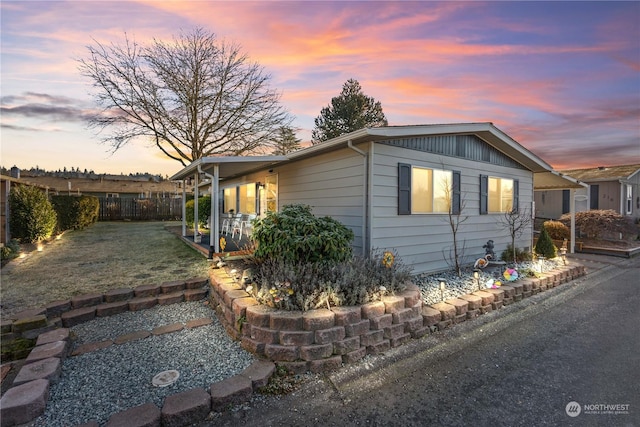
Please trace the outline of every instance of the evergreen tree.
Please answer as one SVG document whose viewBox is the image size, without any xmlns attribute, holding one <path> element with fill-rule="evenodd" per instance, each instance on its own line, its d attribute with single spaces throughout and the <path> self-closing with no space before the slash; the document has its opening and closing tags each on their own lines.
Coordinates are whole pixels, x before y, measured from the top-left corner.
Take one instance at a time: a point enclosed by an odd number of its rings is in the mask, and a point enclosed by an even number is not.
<svg viewBox="0 0 640 427">
<path fill-rule="evenodd" d="M 358 81 L 350 78 L 343 86 L 341 94 L 333 98 L 329 106 L 322 108 L 320 115 L 315 118 L 315 127 L 312 133 L 312 143 L 316 144 L 365 127 L 374 127 L 387 126 L 388 124 L 380 102 L 364 94 Z"/>
<path fill-rule="evenodd" d="M 536 254 L 543 256 L 548 259 L 555 258 L 557 255 L 557 249 L 552 240 L 545 227 L 543 226 L 539 237 L 537 243 L 536 241 L 535 250 Z"/>
<path fill-rule="evenodd" d="M 301 140 L 297 138 L 295 134 L 295 130 L 287 126 L 282 126 L 273 141 L 275 148 L 272 154 L 275 155 L 284 155 L 291 152 L 295 151 L 301 148 L 300 144 Z"/>
</svg>

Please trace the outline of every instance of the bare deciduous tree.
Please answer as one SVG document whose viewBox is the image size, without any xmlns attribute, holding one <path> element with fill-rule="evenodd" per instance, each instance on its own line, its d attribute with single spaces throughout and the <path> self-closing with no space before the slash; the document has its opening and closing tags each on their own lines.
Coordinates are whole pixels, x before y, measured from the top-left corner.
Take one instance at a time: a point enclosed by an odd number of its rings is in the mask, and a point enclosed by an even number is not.
<svg viewBox="0 0 640 427">
<path fill-rule="evenodd" d="M 520 210 L 510 210 L 504 213 L 499 221 L 501 225 L 503 225 L 508 229 L 511 239 L 511 246 L 513 253 L 513 261 L 516 266 L 517 264 L 517 249 L 515 245 L 515 240 L 522 235 L 532 222 L 532 217 L 528 209 L 525 208 Z"/>
<path fill-rule="evenodd" d="M 91 79 L 96 90 L 95 99 L 104 110 L 90 120 L 90 125 L 101 131 L 109 129 L 113 132 L 104 137 L 103 141 L 111 144 L 115 151 L 134 139 L 141 137 L 151 138 L 157 147 L 167 156 L 180 162 L 184 165 L 201 157 L 217 155 L 242 155 L 268 152 L 272 147 L 272 142 L 282 126 L 288 126 L 292 119 L 280 104 L 280 94 L 269 87 L 270 76 L 256 63 L 252 63 L 237 45 L 218 41 L 215 35 L 202 29 L 196 29 L 189 33 L 182 33 L 168 42 L 155 39 L 147 45 L 140 45 L 126 36 L 124 45 L 111 44 L 106 46 L 97 42 L 88 48 L 90 57 L 79 60 L 81 74 Z"/>
<path fill-rule="evenodd" d="M 460 242 L 458 232 L 461 226 L 469 217 L 461 214 L 465 208 L 466 202 L 461 192 L 459 195 L 454 195 L 453 180 L 448 179 L 444 179 L 440 184 L 442 188 L 447 206 L 447 215 L 446 220 L 451 229 L 452 237 L 452 245 L 449 250 L 449 254 L 448 258 L 450 263 L 455 269 L 457 275 L 462 276 L 462 266 L 465 255 L 466 247 L 466 241 Z M 443 170 L 445 169 L 443 163 Z"/>
</svg>

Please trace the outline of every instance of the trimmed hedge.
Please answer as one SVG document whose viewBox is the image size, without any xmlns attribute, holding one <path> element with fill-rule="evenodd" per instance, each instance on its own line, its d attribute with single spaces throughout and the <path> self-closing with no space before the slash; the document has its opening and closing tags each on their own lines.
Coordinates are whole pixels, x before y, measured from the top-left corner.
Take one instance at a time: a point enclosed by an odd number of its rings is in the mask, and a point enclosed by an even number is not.
<svg viewBox="0 0 640 427">
<path fill-rule="evenodd" d="M 210 195 L 206 196 L 198 198 L 198 209 L 199 225 L 202 226 L 206 225 L 209 219 L 211 211 L 211 196 Z M 194 199 L 188 200 L 185 205 L 186 213 L 185 221 L 189 227 L 193 227 L 194 223 L 194 211 L 195 203 Z"/>
<path fill-rule="evenodd" d="M 57 225 L 58 231 L 82 229 L 87 227 L 97 222 L 99 216 L 100 204 L 99 199 L 94 196 L 87 196 L 59 195 L 57 196 L 52 196 L 52 204 L 57 213 L 58 220 Z"/>
<path fill-rule="evenodd" d="M 57 220 L 57 215 L 44 190 L 35 187 L 20 185 L 12 186 L 9 198 L 11 235 L 22 242 L 33 243 L 47 239 L 52 236 L 56 226 Z"/>
</svg>

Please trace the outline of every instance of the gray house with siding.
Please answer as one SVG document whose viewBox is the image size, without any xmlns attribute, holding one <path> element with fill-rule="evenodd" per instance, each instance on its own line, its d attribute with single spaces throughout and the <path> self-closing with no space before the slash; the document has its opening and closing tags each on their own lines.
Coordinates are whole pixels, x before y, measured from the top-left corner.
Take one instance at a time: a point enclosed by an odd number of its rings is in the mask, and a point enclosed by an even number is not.
<svg viewBox="0 0 640 427">
<path fill-rule="evenodd" d="M 482 247 L 488 240 L 494 240 L 496 253 L 500 254 L 510 242 L 508 230 L 499 223 L 505 212 L 515 208 L 532 215 L 534 186 L 545 188 L 577 188 L 576 182 L 568 181 L 552 170 L 551 166 L 523 147 L 491 123 L 465 123 L 459 124 L 400 126 L 362 129 L 284 156 L 201 158 L 173 176 L 171 180 L 206 179 L 213 183 L 209 190 L 220 197 L 212 197 L 212 225 L 211 232 L 212 252 L 218 252 L 220 217 L 232 209 L 236 212 L 260 214 L 290 204 L 309 204 L 315 215 L 333 217 L 355 231 L 354 251 L 360 255 L 374 250 L 394 250 L 416 273 L 446 270 L 451 264 L 452 232 L 449 223 L 449 208 L 467 219 L 459 226 L 458 239 L 464 247 L 465 262 L 472 262 L 486 252 Z M 519 248 L 531 248 L 532 230 L 528 230 L 515 242 Z"/>
</svg>

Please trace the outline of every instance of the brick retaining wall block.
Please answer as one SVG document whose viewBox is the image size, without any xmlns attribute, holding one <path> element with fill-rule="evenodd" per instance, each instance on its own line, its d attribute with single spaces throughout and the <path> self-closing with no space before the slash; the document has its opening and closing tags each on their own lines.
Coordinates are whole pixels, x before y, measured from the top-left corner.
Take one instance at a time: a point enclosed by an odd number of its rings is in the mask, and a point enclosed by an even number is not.
<svg viewBox="0 0 640 427">
<path fill-rule="evenodd" d="M 302 330 L 303 328 L 303 319 L 302 312 L 296 311 L 287 312 L 281 311 L 276 311 L 270 314 L 270 329 L 279 330 L 291 330 L 289 331 Z"/>
<path fill-rule="evenodd" d="M 360 336 L 361 341 L 361 345 L 367 347 L 372 346 L 378 344 L 384 340 L 384 330 L 376 330 L 374 331 L 370 331 Z"/>
<path fill-rule="evenodd" d="M 278 343 L 282 345 L 293 346 L 297 346 L 310 345 L 314 343 L 314 335 L 315 335 L 313 331 L 280 331 L 278 335 L 279 337 L 278 342 L 272 342 L 274 343 Z M 254 336 L 259 336 L 259 333 Z"/>
<path fill-rule="evenodd" d="M 204 420 L 210 411 L 212 399 L 210 395 L 203 388 L 197 388 L 175 394 L 166 397 L 161 412 L 162 427 L 180 427 Z"/>
<path fill-rule="evenodd" d="M 42 314 L 21 318 L 13 322 L 12 327 L 12 332 L 21 333 L 30 330 L 42 328 L 47 326 L 47 316 Z"/>
<path fill-rule="evenodd" d="M 185 289 L 185 285 L 184 281 L 168 281 L 170 282 L 165 282 L 160 285 L 160 289 L 162 294 L 166 294 L 171 293 L 182 291 Z"/>
<path fill-rule="evenodd" d="M 53 383 L 59 379 L 62 367 L 60 358 L 52 357 L 24 365 L 17 374 L 13 382 L 13 386 L 15 386 L 37 380 L 48 380 Z"/>
<path fill-rule="evenodd" d="M 207 289 L 202 288 L 204 289 L 188 289 L 184 291 L 184 300 L 188 302 L 197 301 L 201 300 L 205 298 L 206 298 L 207 293 Z"/>
<path fill-rule="evenodd" d="M 73 309 L 88 307 L 97 305 L 103 302 L 103 294 L 87 294 L 83 295 L 76 296 L 71 298 L 71 305 Z"/>
<path fill-rule="evenodd" d="M 367 303 L 361 306 L 362 319 L 368 319 L 381 316 L 385 314 L 385 304 L 381 301 L 377 301 L 373 302 Z"/>
<path fill-rule="evenodd" d="M 74 326 L 94 319 L 96 314 L 96 307 L 88 307 L 86 308 L 75 309 L 62 314 L 61 318 L 63 326 L 69 328 Z"/>
<path fill-rule="evenodd" d="M 133 289 L 135 298 L 152 297 L 158 295 L 160 292 L 160 285 L 140 285 Z"/>
<path fill-rule="evenodd" d="M 389 340 L 384 340 L 380 342 L 366 347 L 367 349 L 367 353 L 372 355 L 381 354 L 385 352 L 386 351 L 390 350 L 391 346 Z"/>
<path fill-rule="evenodd" d="M 332 328 L 335 324 L 335 315 L 332 311 L 323 308 L 304 312 L 302 316 L 302 324 L 304 330 L 312 331 Z"/>
<path fill-rule="evenodd" d="M 301 360 L 312 361 L 321 359 L 325 359 L 329 357 L 333 354 L 333 344 L 317 344 L 319 345 L 301 346 L 299 350 Z"/>
<path fill-rule="evenodd" d="M 297 331 L 280 331 L 272 329 L 255 326 L 252 325 L 251 330 L 251 339 L 267 344 L 275 344 L 280 343 L 284 345 L 290 345 L 281 342 L 280 335 L 286 332 L 290 332 L 294 334 L 300 333 Z M 290 339 L 289 337 L 286 338 Z"/>
<path fill-rule="evenodd" d="M 343 340 L 337 341 L 333 343 L 333 354 L 340 355 L 344 355 L 355 351 L 360 348 L 360 336 L 354 336 L 352 337 L 346 338 Z"/>
<path fill-rule="evenodd" d="M 329 344 L 338 341 L 342 340 L 346 337 L 345 328 L 341 326 L 337 326 L 332 328 L 320 330 L 315 330 L 314 342 L 317 344 Z"/>
<path fill-rule="evenodd" d="M 247 298 L 251 296 L 244 290 L 242 289 L 240 290 L 231 290 L 225 293 L 223 297 L 223 299 L 227 307 L 232 307 L 232 304 L 235 299 L 243 298 Z"/>
<path fill-rule="evenodd" d="M 276 344 L 265 344 L 265 355 L 270 359 L 274 361 L 290 361 L 288 362 L 296 361 L 299 357 L 299 347 L 278 345 Z"/>
<path fill-rule="evenodd" d="M 456 314 L 456 307 L 453 306 L 444 302 L 439 302 L 441 303 L 432 304 L 431 307 L 437 310 L 441 313 L 441 321 L 453 320 Z"/>
<path fill-rule="evenodd" d="M 424 326 L 433 326 L 437 324 L 441 320 L 442 316 L 440 311 L 428 306 L 424 306 L 422 309 L 422 313 L 423 321 Z"/>
<path fill-rule="evenodd" d="M 63 359 L 67 356 L 69 342 L 65 341 L 54 341 L 56 342 L 47 343 L 33 348 L 26 359 L 24 363 L 32 363 L 37 361 L 54 357 L 56 358 Z"/>
<path fill-rule="evenodd" d="M 415 317 L 412 308 L 404 308 L 392 313 L 392 323 L 395 324 L 402 324 Z"/>
<path fill-rule="evenodd" d="M 422 299 L 420 290 L 418 286 L 414 284 L 408 284 L 403 291 L 400 292 L 396 295 L 405 298 L 405 307 L 410 307 L 415 306 L 416 302 L 420 302 Z"/>
<path fill-rule="evenodd" d="M 96 306 L 96 317 L 104 317 L 113 315 L 129 311 L 129 305 L 128 301 L 115 301 L 117 302 L 104 303 Z"/>
<path fill-rule="evenodd" d="M 251 380 L 252 385 L 252 389 L 255 391 L 262 387 L 266 386 L 270 377 L 272 376 L 275 371 L 275 365 L 272 361 L 259 360 L 254 362 L 248 367 L 239 374 Z"/>
<path fill-rule="evenodd" d="M 158 407 L 151 403 L 147 403 L 115 414 L 110 417 L 105 427 L 160 427 L 161 423 L 161 411 Z"/>
<path fill-rule="evenodd" d="M 369 319 L 369 328 L 372 330 L 380 330 L 389 327 L 393 324 L 393 313 L 388 313 L 390 314 L 385 314 L 377 317 L 373 317 Z"/>
<path fill-rule="evenodd" d="M 266 352 L 264 352 L 266 344 L 252 338 L 245 336 L 241 337 L 241 347 L 247 351 L 248 351 L 259 356 L 264 356 Z"/>
<path fill-rule="evenodd" d="M 472 294 L 479 297 L 480 297 L 482 301 L 481 303 L 483 307 L 484 306 L 491 305 L 495 300 L 495 298 L 493 294 L 484 290 L 482 291 L 477 291 Z"/>
<path fill-rule="evenodd" d="M 120 289 L 115 289 L 107 291 L 104 295 L 104 300 L 108 303 L 120 301 L 125 301 L 130 299 L 134 297 L 134 293 L 133 289 L 127 288 L 118 288 Z"/>
<path fill-rule="evenodd" d="M 358 322 L 354 324 L 345 325 L 344 328 L 346 337 L 352 337 L 361 335 L 369 331 L 371 327 L 370 320 L 365 319 Z M 391 324 L 391 319 L 389 316 L 389 324 Z M 377 329 L 382 329 L 381 327 Z"/>
<path fill-rule="evenodd" d="M 152 296 L 153 297 L 141 297 L 132 299 L 128 301 L 128 306 L 130 311 L 137 311 L 145 309 L 151 308 L 157 305 L 157 298 Z"/>
<path fill-rule="evenodd" d="M 347 364 L 349 363 L 353 363 L 360 360 L 365 357 L 367 353 L 366 348 L 367 347 L 360 347 L 358 349 L 343 355 L 342 356 L 342 361 Z"/>
<path fill-rule="evenodd" d="M 40 346 L 46 344 L 58 341 L 69 341 L 69 332 L 70 332 L 68 328 L 60 328 L 52 331 L 41 334 L 37 339 L 36 346 Z"/>
<path fill-rule="evenodd" d="M 317 360 L 313 360 L 309 362 L 309 370 L 314 373 L 318 373 L 327 372 L 333 371 L 341 367 L 342 363 L 342 356 L 335 356 L 324 359 Z"/>
<path fill-rule="evenodd" d="M 208 279 L 203 277 L 204 278 L 195 278 L 189 279 L 184 282 L 186 290 L 187 289 L 196 289 L 204 287 L 208 282 Z"/>
<path fill-rule="evenodd" d="M 34 381 L 10 388 L 0 399 L 0 418 L 2 427 L 8 427 L 27 423 L 44 413 L 49 394 L 49 381 L 44 379 L 40 379 Z"/>
<path fill-rule="evenodd" d="M 184 301 L 184 294 L 181 290 L 177 292 L 167 293 L 163 293 L 157 296 L 157 301 L 158 305 L 166 305 L 179 303 Z"/>
<path fill-rule="evenodd" d="M 251 297 L 235 299 L 232 304 L 232 309 L 234 314 L 237 318 L 242 317 L 246 317 L 246 309 L 252 306 L 259 305 L 258 301 Z"/>
<path fill-rule="evenodd" d="M 480 296 L 474 295 L 463 295 L 458 298 L 467 302 L 468 304 L 468 311 L 473 310 L 477 310 L 483 305 L 482 303 L 482 299 Z"/>
<path fill-rule="evenodd" d="M 361 307 L 333 307 L 332 311 L 335 317 L 335 325 L 338 326 L 352 325 L 361 322 L 362 318 L 362 311 Z"/>
<path fill-rule="evenodd" d="M 281 361 L 276 363 L 277 367 L 286 369 L 288 373 L 293 374 L 303 374 L 309 372 L 309 362 L 304 361 L 300 361 L 290 362 Z"/>
<path fill-rule="evenodd" d="M 385 306 L 385 313 L 393 313 L 397 311 L 405 308 L 405 301 L 404 297 L 400 296 L 381 296 L 381 300 Z"/>
<path fill-rule="evenodd" d="M 241 403 L 249 399 L 253 390 L 252 385 L 252 381 L 248 378 L 242 375 L 237 375 L 211 385 L 211 394 L 212 409 L 219 411 L 225 409 L 228 405 Z"/>
<path fill-rule="evenodd" d="M 58 317 L 63 313 L 67 311 L 71 310 L 71 300 L 61 300 L 55 301 L 50 303 L 45 306 L 47 318 Z"/>
<path fill-rule="evenodd" d="M 247 322 L 254 326 L 265 327 L 269 327 L 270 323 L 270 317 L 271 313 L 275 312 L 275 309 L 267 306 L 261 305 L 257 305 L 255 306 L 251 306 L 246 308 L 246 314 Z"/>
</svg>

